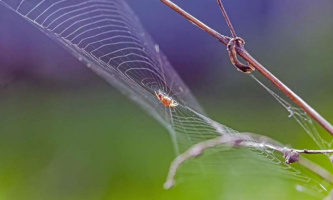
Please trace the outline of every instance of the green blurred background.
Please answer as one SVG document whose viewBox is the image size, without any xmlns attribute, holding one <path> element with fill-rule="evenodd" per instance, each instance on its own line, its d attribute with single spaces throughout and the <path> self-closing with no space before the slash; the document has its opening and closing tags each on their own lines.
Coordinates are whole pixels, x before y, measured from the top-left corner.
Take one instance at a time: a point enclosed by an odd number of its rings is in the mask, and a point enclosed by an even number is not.
<svg viewBox="0 0 333 200">
<path fill-rule="evenodd" d="M 265 177 L 247 178 L 224 175 L 223 181 L 215 182 L 185 181 L 172 190 L 166 191 L 162 188 L 170 163 L 175 156 L 170 137 L 165 129 L 136 105 L 83 66 L 64 50 L 29 24 L 3 7 L 0 7 L 0 139 L 0 199 L 180 199 L 314 199 L 314 197 L 297 192 L 290 181 L 277 178 L 269 180 Z M 250 78 L 236 71 L 228 59 L 225 47 L 157 1 L 139 1 L 129 0 L 129 4 L 138 15 L 144 25 L 198 99 L 201 105 L 212 119 L 237 130 L 257 133 L 266 135 L 297 148 L 317 148 L 314 143 L 280 105 L 263 89 Z M 291 2 L 285 0 L 277 2 L 236 0 L 224 2 L 237 31 L 246 40 L 247 49 L 263 64 L 331 122 L 333 121 L 332 53 L 333 49 L 333 4 L 331 0 L 309 1 L 299 0 Z M 194 0 L 190 2 L 178 0 L 179 4 L 211 26 L 225 34 L 229 33 L 214 1 Z M 323 156 L 310 157 L 332 171 L 330 165 Z M 331 140 L 327 133 L 319 127 L 320 134 Z"/>
</svg>

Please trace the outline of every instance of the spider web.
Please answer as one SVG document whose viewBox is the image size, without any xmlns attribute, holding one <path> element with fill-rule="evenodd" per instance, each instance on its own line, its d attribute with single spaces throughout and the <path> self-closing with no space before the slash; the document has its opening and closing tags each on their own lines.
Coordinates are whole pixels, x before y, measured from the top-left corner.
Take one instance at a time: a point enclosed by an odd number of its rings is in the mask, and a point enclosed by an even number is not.
<svg viewBox="0 0 333 200">
<path fill-rule="evenodd" d="M 311 138 L 320 149 L 331 149 L 333 140 L 329 142 L 322 138 L 318 131 L 314 125 L 312 118 L 303 110 L 301 108 L 294 106 L 290 103 L 284 99 L 282 98 L 274 92 L 266 85 L 258 79 L 253 75 L 250 75 L 252 79 L 253 79 L 261 86 L 271 95 L 276 99 L 278 103 L 282 105 L 289 113 L 288 117 L 293 118 L 297 121 L 297 122 L 305 131 Z"/>
<path fill-rule="evenodd" d="M 18 14 L 58 43 L 81 61 L 89 68 L 139 105 L 167 128 L 172 137 L 176 153 L 182 153 L 197 143 L 223 135 L 242 135 L 236 131 L 208 118 L 187 87 L 171 66 L 167 59 L 143 28 L 138 19 L 128 5 L 122 0 L 16 0 L 0 0 L 1 3 Z M 295 180 L 297 184 L 308 185 L 318 193 L 327 191 L 320 181 L 301 174 L 301 172 L 290 166 L 285 164 L 275 152 L 262 147 L 254 148 L 234 148 L 226 146 L 210 149 L 201 159 L 190 160 L 182 170 L 182 174 L 200 173 L 204 174 L 212 172 L 217 173 L 224 173 L 227 168 L 231 168 L 238 173 L 284 177 Z M 155 91 L 162 91 L 175 100 L 179 105 L 173 108 L 166 108 L 155 96 Z M 258 141 L 249 139 L 252 143 Z"/>
</svg>

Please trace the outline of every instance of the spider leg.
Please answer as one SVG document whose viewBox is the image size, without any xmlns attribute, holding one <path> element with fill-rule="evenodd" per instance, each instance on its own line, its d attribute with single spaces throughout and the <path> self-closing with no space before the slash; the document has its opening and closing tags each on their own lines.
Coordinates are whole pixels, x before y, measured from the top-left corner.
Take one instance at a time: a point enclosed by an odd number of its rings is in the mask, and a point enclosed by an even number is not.
<svg viewBox="0 0 333 200">
<path fill-rule="evenodd" d="M 155 94 L 158 99 L 161 100 L 159 96 L 155 90 L 154 92 Z"/>
</svg>

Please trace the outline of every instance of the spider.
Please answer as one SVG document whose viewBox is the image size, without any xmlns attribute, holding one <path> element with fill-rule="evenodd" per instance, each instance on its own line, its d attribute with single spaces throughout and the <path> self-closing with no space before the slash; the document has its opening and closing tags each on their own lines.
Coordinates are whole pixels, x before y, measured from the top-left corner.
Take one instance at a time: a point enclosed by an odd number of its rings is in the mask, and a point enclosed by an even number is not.
<svg viewBox="0 0 333 200">
<path fill-rule="evenodd" d="M 179 105 L 177 102 L 170 97 L 168 96 L 163 92 L 159 90 L 158 91 L 157 93 L 155 90 L 155 94 L 156 96 L 161 102 L 165 107 L 175 107 Z"/>
</svg>

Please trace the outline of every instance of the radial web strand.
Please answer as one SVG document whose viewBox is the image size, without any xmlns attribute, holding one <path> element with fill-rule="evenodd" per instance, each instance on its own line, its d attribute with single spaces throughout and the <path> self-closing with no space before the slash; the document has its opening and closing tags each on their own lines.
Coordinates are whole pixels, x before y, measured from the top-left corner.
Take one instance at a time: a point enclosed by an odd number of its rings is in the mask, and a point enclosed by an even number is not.
<svg viewBox="0 0 333 200">
<path fill-rule="evenodd" d="M 182 153 L 197 143 L 224 135 L 233 135 L 242 136 L 242 134 L 208 118 L 188 88 L 174 70 L 164 55 L 142 27 L 138 19 L 124 0 L 0 0 L 2 4 L 11 9 L 61 45 L 88 67 L 143 108 L 168 129 L 172 137 L 177 154 Z M 195 174 L 224 173 L 228 168 L 243 174 L 253 174 L 257 176 L 273 176 L 284 177 L 295 180 L 299 184 L 313 189 L 318 193 L 326 193 L 322 180 L 304 175 L 298 170 L 284 163 L 282 158 L 273 151 L 266 148 L 236 148 L 228 146 L 220 146 L 209 151 L 202 157 L 190 161 L 181 170 L 180 180 L 188 174 Z M 174 107 L 166 107 L 156 97 L 155 93 L 161 91 L 167 96 L 173 99 L 179 105 Z M 292 110 L 293 117 L 304 117 L 299 111 Z M 260 143 L 253 139 L 247 139 L 251 142 Z M 315 134 L 314 139 L 319 140 Z M 309 124 L 303 124 L 306 128 Z"/>
</svg>

